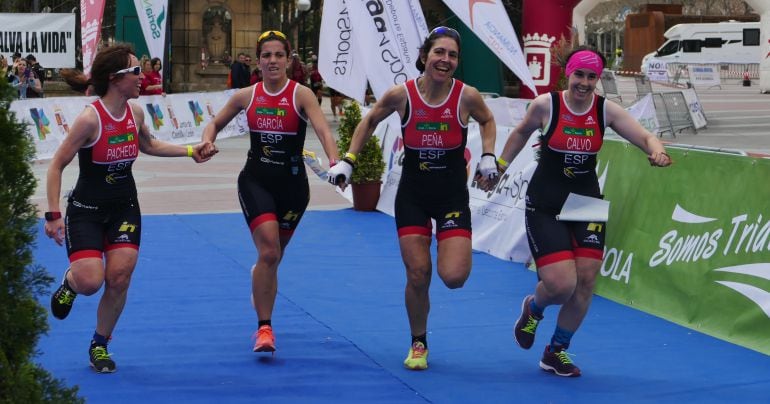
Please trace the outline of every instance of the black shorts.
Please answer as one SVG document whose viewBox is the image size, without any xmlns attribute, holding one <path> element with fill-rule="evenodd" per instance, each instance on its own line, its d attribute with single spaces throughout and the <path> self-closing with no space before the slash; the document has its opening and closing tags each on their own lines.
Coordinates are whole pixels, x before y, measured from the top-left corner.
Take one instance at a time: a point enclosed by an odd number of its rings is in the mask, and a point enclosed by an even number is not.
<svg viewBox="0 0 770 404">
<path fill-rule="evenodd" d="M 463 188 L 451 193 L 445 198 L 429 198 L 421 192 L 415 192 L 408 186 L 399 185 L 394 203 L 395 219 L 399 237 L 412 234 L 431 236 L 432 232 L 431 218 L 436 221 L 436 237 L 439 241 L 446 238 L 459 236 L 471 239 L 472 231 L 468 188 Z"/>
<path fill-rule="evenodd" d="M 138 249 L 141 241 L 141 214 L 138 202 L 134 199 L 126 201 L 103 203 L 89 203 L 70 199 L 66 210 L 65 225 L 65 236 L 67 252 L 70 262 L 76 261 L 83 258 L 102 258 L 104 252 L 119 248 L 131 248 Z"/>
<path fill-rule="evenodd" d="M 602 259 L 606 232 L 606 222 L 572 222 L 556 220 L 555 214 L 542 211 L 532 207 L 527 207 L 525 214 L 527 236 L 530 250 L 538 268 L 550 264 L 566 260 L 573 260 L 577 257 Z"/>
<path fill-rule="evenodd" d="M 306 177 L 294 177 L 279 179 L 261 179 L 249 174 L 245 171 L 241 171 L 238 180 L 238 197 L 246 221 L 252 234 L 256 227 L 267 221 L 273 220 L 278 222 L 280 232 L 287 235 L 291 235 L 299 223 L 309 203 L 309 184 Z"/>
</svg>

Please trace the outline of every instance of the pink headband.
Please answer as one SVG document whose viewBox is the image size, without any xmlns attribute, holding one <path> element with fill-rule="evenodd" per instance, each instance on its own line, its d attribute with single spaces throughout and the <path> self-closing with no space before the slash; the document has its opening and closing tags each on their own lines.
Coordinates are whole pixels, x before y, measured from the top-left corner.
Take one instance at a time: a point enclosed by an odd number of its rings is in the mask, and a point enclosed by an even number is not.
<svg viewBox="0 0 770 404">
<path fill-rule="evenodd" d="M 587 50 L 581 50 L 572 55 L 566 66 L 565 73 L 568 78 L 576 69 L 588 69 L 600 76 L 604 67 L 601 58 L 594 52 Z"/>
</svg>

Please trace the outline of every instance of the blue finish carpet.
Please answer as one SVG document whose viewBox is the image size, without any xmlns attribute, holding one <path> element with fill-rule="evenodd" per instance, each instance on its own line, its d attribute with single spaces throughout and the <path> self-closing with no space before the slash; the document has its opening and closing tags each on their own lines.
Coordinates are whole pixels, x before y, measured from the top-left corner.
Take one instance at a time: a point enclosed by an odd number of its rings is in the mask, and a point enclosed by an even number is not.
<svg viewBox="0 0 770 404">
<path fill-rule="evenodd" d="M 449 290 L 434 275 L 429 323 L 429 370 L 417 372 L 402 368 L 411 341 L 404 304 L 405 273 L 399 252 L 393 218 L 379 213 L 363 213 L 350 210 L 307 211 L 279 269 L 279 289 L 273 319 L 277 348 L 275 355 L 251 352 L 257 320 L 250 299 L 250 269 L 257 256 L 241 214 L 216 214 L 144 216 L 140 255 L 125 308 L 109 347 L 119 371 L 105 376 L 89 369 L 87 349 L 94 329 L 98 296 L 79 296 L 69 317 L 64 322 L 49 316 L 51 331 L 40 340 L 38 362 L 69 385 L 77 385 L 89 403 L 220 402 L 360 403 L 663 402 L 766 402 L 770 388 L 770 357 L 681 327 L 597 296 L 580 331 L 574 336 L 570 353 L 584 375 L 574 379 L 561 378 L 539 370 L 538 361 L 553 331 L 557 308 L 548 308 L 532 350 L 521 350 L 512 339 L 512 326 L 519 314 L 521 299 L 533 290 L 537 276 L 522 266 L 474 252 L 473 273 L 463 289 Z M 67 264 L 65 251 L 43 236 L 42 223 L 34 258 L 57 278 L 57 286 Z"/>
</svg>

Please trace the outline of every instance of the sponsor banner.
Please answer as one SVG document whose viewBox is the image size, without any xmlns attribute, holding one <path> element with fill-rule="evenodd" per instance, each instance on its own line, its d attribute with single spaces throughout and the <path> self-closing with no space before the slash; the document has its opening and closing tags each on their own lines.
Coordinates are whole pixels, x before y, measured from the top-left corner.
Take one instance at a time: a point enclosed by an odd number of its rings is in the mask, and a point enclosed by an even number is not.
<svg viewBox="0 0 770 404">
<path fill-rule="evenodd" d="M 349 0 L 344 1 L 325 1 L 323 5 L 322 19 L 319 37 L 319 50 L 318 67 L 326 85 L 363 104 L 367 83 L 366 74 L 361 56 L 356 58 L 358 37 L 353 34 L 353 24 L 348 6 Z"/>
<path fill-rule="evenodd" d="M 100 42 L 101 28 L 105 0 L 80 0 L 81 24 L 81 35 L 83 67 L 83 71 L 86 75 L 90 74 L 91 67 L 97 51 L 97 48 Z"/>
<path fill-rule="evenodd" d="M 161 59 L 163 65 L 165 65 L 165 43 L 168 0 L 134 0 L 134 2 L 144 37 L 151 57 L 157 57 Z"/>
<path fill-rule="evenodd" d="M 717 65 L 687 65 L 690 83 L 694 86 L 705 86 L 709 87 L 714 86 L 721 86 L 720 74 Z"/>
<path fill-rule="evenodd" d="M 770 175 L 770 160 L 673 148 L 667 149 L 676 164 L 666 169 L 650 167 L 644 154 L 624 142 L 607 141 L 599 155 L 600 161 L 608 166 L 605 198 L 611 202 L 605 256 L 596 291 L 603 296 L 719 338 L 768 354 L 770 350 L 767 339 L 770 334 L 770 205 L 770 188 L 762 185 Z M 754 184 L 749 193 L 745 184 Z"/>
<path fill-rule="evenodd" d="M 649 80 L 653 81 L 664 82 L 668 82 L 668 75 L 667 62 L 659 59 L 651 58 L 648 62 L 646 68 L 646 75 Z"/>
<path fill-rule="evenodd" d="M 419 49 L 428 33 L 427 26 L 417 24 L 425 22 L 419 7 L 415 8 L 408 2 L 402 2 L 375 0 L 352 0 L 346 2 L 351 18 L 353 32 L 356 37 L 356 53 L 352 56 L 361 61 L 374 96 L 379 98 L 394 85 L 402 84 L 408 80 L 418 77 L 420 73 L 415 65 L 419 55 Z M 418 17 L 414 17 L 412 13 L 419 13 Z"/>
<path fill-rule="evenodd" d="M 34 55 L 38 63 L 45 68 L 75 68 L 76 49 L 75 36 L 76 15 L 61 13 L 40 13 L 36 14 L 22 13 L 0 13 L 0 54 L 4 55 L 10 67 L 13 53 L 18 52 L 24 57 L 30 54 Z"/>
<path fill-rule="evenodd" d="M 445 0 L 443 1 L 478 38 L 536 95 L 538 94 L 534 81 L 518 40 L 518 36 L 515 31 L 501 1 L 481 1 Z"/>
<path fill-rule="evenodd" d="M 701 104 L 698 97 L 697 93 L 695 89 L 689 88 L 691 89 L 683 89 L 682 93 L 688 106 L 691 118 L 693 121 L 694 128 L 697 130 L 703 128 L 707 126 L 707 121 Z"/>
<path fill-rule="evenodd" d="M 129 102 L 140 106 L 145 115 L 144 123 L 156 138 L 178 144 L 196 143 L 200 141 L 203 128 L 225 104 L 235 89 L 222 92 L 171 94 L 166 96 L 142 96 Z M 34 138 L 36 150 L 36 159 L 50 159 L 63 140 L 77 116 L 82 112 L 86 105 L 94 101 L 96 97 L 82 97 L 52 97 L 40 99 L 17 100 L 11 103 L 10 110 L 15 113 L 18 119 L 27 123 L 29 132 Z M 218 139 L 243 135 L 249 133 L 244 111 L 219 132 Z"/>
</svg>

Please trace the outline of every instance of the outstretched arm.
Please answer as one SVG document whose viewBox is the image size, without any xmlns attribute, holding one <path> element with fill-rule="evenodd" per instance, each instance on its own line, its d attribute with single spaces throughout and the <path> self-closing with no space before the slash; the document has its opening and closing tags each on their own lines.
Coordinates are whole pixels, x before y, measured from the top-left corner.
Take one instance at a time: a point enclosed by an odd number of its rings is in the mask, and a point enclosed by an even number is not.
<svg viewBox="0 0 770 404">
<path fill-rule="evenodd" d="M 607 121 L 607 125 L 617 132 L 619 135 L 638 147 L 647 154 L 650 164 L 654 166 L 665 167 L 671 165 L 672 161 L 666 152 L 665 148 L 660 140 L 654 135 L 648 131 L 632 116 L 619 105 L 611 101 L 606 101 L 605 106 Z"/>
<path fill-rule="evenodd" d="M 330 163 L 339 161 L 339 156 L 336 144 L 330 128 L 318 103 L 316 96 L 311 90 L 304 86 L 298 86 L 298 102 L 301 109 L 305 111 L 312 126 L 319 140 Z"/>
</svg>

